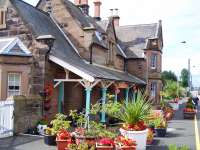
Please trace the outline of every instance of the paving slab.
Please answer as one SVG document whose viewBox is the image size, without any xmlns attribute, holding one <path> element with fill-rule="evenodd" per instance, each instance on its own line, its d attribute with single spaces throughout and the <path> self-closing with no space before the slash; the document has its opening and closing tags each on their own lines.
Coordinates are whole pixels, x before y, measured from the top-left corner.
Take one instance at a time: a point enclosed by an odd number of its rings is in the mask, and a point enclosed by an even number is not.
<svg viewBox="0 0 200 150">
<path fill-rule="evenodd" d="M 17 136 L 7 138 L 1 139 L 0 140 L 0 150 L 56 150 L 56 147 L 54 146 L 48 146 L 44 144 L 43 137 L 37 136 L 21 135 Z"/>
</svg>

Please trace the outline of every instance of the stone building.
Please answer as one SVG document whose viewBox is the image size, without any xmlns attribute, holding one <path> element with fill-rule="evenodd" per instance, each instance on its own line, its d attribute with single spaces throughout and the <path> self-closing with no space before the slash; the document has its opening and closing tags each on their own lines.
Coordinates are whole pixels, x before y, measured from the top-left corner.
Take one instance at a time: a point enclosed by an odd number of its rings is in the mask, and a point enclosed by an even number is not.
<svg viewBox="0 0 200 150">
<path fill-rule="evenodd" d="M 159 92 L 161 85 L 160 74 L 161 70 L 162 28 L 161 23 L 156 24 L 119 27 L 119 16 L 110 16 L 108 20 L 101 20 L 100 13 L 100 8 L 101 2 L 98 0 L 94 0 L 95 8 L 95 17 L 88 16 L 89 6 L 87 0 L 75 0 L 74 4 L 67 0 L 40 0 L 36 8 L 20 0 L 4 0 L 3 9 L 1 9 L 1 22 L 2 24 L 0 34 L 1 39 L 13 38 L 18 39 L 19 43 L 17 48 L 11 48 L 12 51 L 20 50 L 21 54 L 27 52 L 27 56 L 20 57 L 21 61 L 30 61 L 23 64 L 19 61 L 20 66 L 26 65 L 30 67 L 18 72 L 21 79 L 18 83 L 26 87 L 23 93 L 20 85 L 18 94 L 30 95 L 42 93 L 47 87 L 53 91 L 46 95 L 45 108 L 46 113 L 49 117 L 57 112 L 64 112 L 68 113 L 70 109 L 77 109 L 81 110 L 85 109 L 86 113 L 89 113 L 91 103 L 94 103 L 99 100 L 105 104 L 107 92 L 115 95 L 115 100 L 120 100 L 123 98 L 127 101 L 135 96 L 138 88 L 145 88 L 147 86 L 153 99 L 159 102 Z M 53 47 L 49 47 L 43 41 L 49 40 L 49 37 L 55 37 Z M 9 72 L 15 72 L 15 70 L 5 71 L 5 77 L 9 75 Z M 105 114 L 102 114 L 101 122 L 105 122 Z M 24 71 L 27 73 L 26 79 L 23 75 Z M 11 59 L 18 64 L 18 60 Z M 39 43 L 39 36 L 42 42 Z M 130 34 L 124 33 L 130 31 Z M 2 82 L 0 86 L 4 86 Z M 0 49 L 1 47 L 1 40 L 0 41 Z"/>
</svg>

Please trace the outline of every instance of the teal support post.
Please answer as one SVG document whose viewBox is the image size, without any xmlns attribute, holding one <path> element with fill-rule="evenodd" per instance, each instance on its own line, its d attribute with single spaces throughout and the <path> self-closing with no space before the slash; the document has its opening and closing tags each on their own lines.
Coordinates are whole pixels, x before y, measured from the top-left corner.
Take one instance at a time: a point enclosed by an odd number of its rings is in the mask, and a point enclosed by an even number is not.
<svg viewBox="0 0 200 150">
<path fill-rule="evenodd" d="M 102 88 L 102 105 L 105 105 L 106 101 L 106 96 L 107 88 Z M 101 118 L 101 122 L 104 123 L 106 122 L 106 117 L 104 116 L 106 116 L 104 111 L 103 113 L 102 111 Z"/>
<path fill-rule="evenodd" d="M 116 90 L 115 92 L 115 101 L 116 103 L 118 99 L 118 95 Z"/>
<path fill-rule="evenodd" d="M 58 112 L 61 113 L 62 113 L 62 107 L 64 99 L 64 82 L 61 82 L 59 85 L 59 89 L 58 102 Z"/>
<path fill-rule="evenodd" d="M 125 91 L 125 101 L 127 105 L 129 101 L 129 88 L 126 88 Z"/>
<path fill-rule="evenodd" d="M 87 117 L 90 113 L 90 107 L 91 97 L 91 93 L 92 89 L 91 88 L 87 88 L 85 89 L 86 93 L 86 115 Z"/>
</svg>

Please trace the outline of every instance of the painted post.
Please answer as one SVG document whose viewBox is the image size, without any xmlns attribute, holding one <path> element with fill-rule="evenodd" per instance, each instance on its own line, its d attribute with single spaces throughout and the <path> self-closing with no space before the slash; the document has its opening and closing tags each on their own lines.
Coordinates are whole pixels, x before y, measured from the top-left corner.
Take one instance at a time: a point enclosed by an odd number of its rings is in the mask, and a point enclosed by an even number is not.
<svg viewBox="0 0 200 150">
<path fill-rule="evenodd" d="M 118 98 L 118 94 L 116 90 L 115 92 L 115 102 L 117 102 Z"/>
<path fill-rule="evenodd" d="M 107 88 L 102 88 L 102 105 L 105 105 L 106 101 L 106 96 Z M 102 112 L 101 117 L 101 122 L 104 123 L 106 122 L 105 113 L 106 112 Z"/>
<path fill-rule="evenodd" d="M 125 91 L 125 99 L 127 105 L 129 101 L 129 88 L 126 88 Z"/>
<path fill-rule="evenodd" d="M 64 100 L 64 82 L 61 82 L 59 85 L 59 89 L 58 102 L 58 112 L 61 113 L 62 113 L 62 105 L 64 104 L 62 104 Z"/>
<path fill-rule="evenodd" d="M 87 88 L 85 89 L 86 93 L 86 116 L 88 116 L 90 112 L 90 105 L 91 97 L 91 93 L 92 89 L 91 88 Z"/>
</svg>

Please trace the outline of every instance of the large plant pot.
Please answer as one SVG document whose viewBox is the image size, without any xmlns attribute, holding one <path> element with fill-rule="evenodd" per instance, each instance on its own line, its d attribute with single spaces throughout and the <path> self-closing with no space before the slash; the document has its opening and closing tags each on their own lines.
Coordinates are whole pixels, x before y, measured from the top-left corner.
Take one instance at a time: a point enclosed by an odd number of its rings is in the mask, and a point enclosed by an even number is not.
<svg viewBox="0 0 200 150">
<path fill-rule="evenodd" d="M 96 144 L 97 138 L 95 137 L 79 136 L 74 137 L 76 138 L 76 144 L 82 143 L 86 143 L 90 146 L 94 146 Z"/>
<path fill-rule="evenodd" d="M 155 133 L 157 137 L 165 137 L 166 133 L 167 133 L 167 129 L 165 128 L 155 128 Z"/>
<path fill-rule="evenodd" d="M 71 144 L 71 139 L 67 139 L 69 140 L 56 140 L 57 146 L 57 150 L 64 150 L 69 146 L 67 145 Z"/>
<path fill-rule="evenodd" d="M 115 148 L 117 150 L 136 150 L 136 146 L 122 146 L 116 145 Z"/>
<path fill-rule="evenodd" d="M 172 108 L 174 110 L 178 110 L 179 108 L 179 104 L 177 103 L 169 103 L 169 104 Z"/>
<path fill-rule="evenodd" d="M 38 132 L 40 135 L 44 135 L 45 134 L 45 130 L 47 127 L 47 125 L 42 125 L 40 124 L 37 126 Z"/>
<path fill-rule="evenodd" d="M 104 146 L 96 144 L 96 150 L 113 150 L 115 148 L 112 146 Z"/>
<path fill-rule="evenodd" d="M 56 144 L 56 136 L 54 135 L 44 135 L 44 143 L 50 146 L 55 146 Z"/>
<path fill-rule="evenodd" d="M 194 119 L 196 112 L 183 112 L 183 115 L 184 119 Z"/>
<path fill-rule="evenodd" d="M 120 131 L 123 136 L 125 136 L 130 139 L 135 140 L 137 145 L 136 148 L 138 150 L 145 150 L 146 148 L 147 134 L 148 130 L 146 129 L 142 131 L 128 131 L 121 128 L 120 127 Z"/>
</svg>

